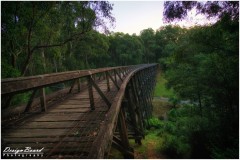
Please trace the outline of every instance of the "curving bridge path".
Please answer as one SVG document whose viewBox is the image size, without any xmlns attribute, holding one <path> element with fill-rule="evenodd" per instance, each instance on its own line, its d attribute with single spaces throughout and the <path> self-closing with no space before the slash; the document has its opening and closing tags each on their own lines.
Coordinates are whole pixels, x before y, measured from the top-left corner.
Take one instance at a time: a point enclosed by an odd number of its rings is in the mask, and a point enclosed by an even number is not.
<svg viewBox="0 0 240 160">
<path fill-rule="evenodd" d="M 152 108 L 152 95 L 155 84 L 155 78 L 157 70 L 157 64 L 144 64 L 142 65 L 126 66 L 74 71 L 43 75 L 8 79 L 3 79 L 1 83 L 2 113 L 1 136 L 2 158 L 103 158 L 107 158 L 110 148 L 114 147 L 121 151 L 125 158 L 134 158 L 134 152 L 129 143 L 128 139 L 133 138 L 139 145 L 144 137 L 144 129 L 148 124 L 148 120 L 151 116 Z M 11 107 L 12 101 L 17 98 L 19 94 L 27 94 L 29 98 L 25 105 L 15 107 Z M 49 88 L 57 91 L 49 93 Z"/>
</svg>

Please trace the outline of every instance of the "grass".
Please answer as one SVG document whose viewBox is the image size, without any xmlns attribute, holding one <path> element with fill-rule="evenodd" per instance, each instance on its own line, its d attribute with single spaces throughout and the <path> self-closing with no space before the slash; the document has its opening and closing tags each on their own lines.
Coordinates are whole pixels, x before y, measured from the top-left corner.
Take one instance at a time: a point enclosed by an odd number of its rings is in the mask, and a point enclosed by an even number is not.
<svg viewBox="0 0 240 160">
<path fill-rule="evenodd" d="M 131 139 L 129 140 L 130 146 L 134 148 L 134 158 L 137 159 L 146 159 L 165 158 L 165 156 L 160 154 L 161 145 L 163 140 L 158 135 L 159 131 L 155 129 L 153 129 L 146 132 L 145 139 L 142 140 L 142 145 L 137 144 L 136 145 L 135 140 Z M 116 149 L 112 147 L 110 153 L 108 157 L 108 159 L 124 159 L 123 155 Z"/>
<path fill-rule="evenodd" d="M 135 144 L 134 141 L 135 140 L 130 140 L 130 144 L 134 149 L 135 158 L 138 159 L 167 159 L 168 157 L 162 153 L 163 139 L 161 136 L 159 136 L 160 129 L 154 128 L 150 128 L 152 129 L 146 130 L 145 134 L 145 139 L 142 140 L 142 145 Z M 158 99 L 154 99 L 153 102 L 153 117 L 159 118 L 157 117 L 165 116 L 163 115 L 172 108 L 170 103 L 168 102 L 162 101 Z"/>
<path fill-rule="evenodd" d="M 158 72 L 157 76 L 157 80 L 155 81 L 157 81 L 154 92 L 154 96 L 159 97 L 164 97 L 169 98 L 174 96 L 174 93 L 172 89 L 167 89 L 166 86 L 167 80 L 165 79 L 164 78 L 163 74 L 160 73 L 162 72 Z"/>
<path fill-rule="evenodd" d="M 145 130 L 145 139 L 142 140 L 142 145 L 135 144 L 135 141 L 131 139 L 129 140 L 130 146 L 134 148 L 134 153 L 135 159 L 164 159 L 168 158 L 163 154 L 162 149 L 163 144 L 163 139 L 162 137 L 158 135 L 160 131 L 161 130 L 156 128 L 152 128 L 148 130 Z M 168 102 L 162 101 L 158 99 L 154 99 L 153 102 L 153 117 L 159 118 L 158 117 L 164 116 L 164 114 L 171 109 L 171 104 Z M 117 150 L 112 147 L 110 153 L 108 157 L 108 159 L 122 159 L 124 158 L 122 154 Z"/>
<path fill-rule="evenodd" d="M 124 159 L 124 157 L 121 152 L 116 149 L 113 147 L 111 147 L 111 149 L 107 159 Z"/>
<path fill-rule="evenodd" d="M 152 128 L 146 131 L 145 139 L 142 140 L 142 145 L 135 144 L 135 140 L 129 140 L 130 146 L 134 148 L 134 154 L 135 158 L 140 159 L 166 159 L 167 157 L 162 152 L 162 147 L 163 139 L 159 134 L 160 130 L 156 128 Z M 168 82 L 160 72 L 158 72 L 157 77 L 157 81 L 156 86 L 154 92 L 154 96 L 157 97 L 164 97 L 169 98 L 174 96 L 174 93 L 172 89 L 167 89 L 165 85 Z M 153 99 L 153 117 L 159 118 L 165 116 L 167 111 L 169 111 L 172 107 L 171 103 L 157 98 Z M 112 147 L 108 158 L 111 159 L 122 159 L 124 158 L 122 154 L 117 150 Z"/>
<path fill-rule="evenodd" d="M 154 98 L 152 102 L 153 106 L 153 111 L 152 113 L 153 117 L 158 117 L 158 118 L 164 115 L 168 111 L 172 108 L 172 104 L 171 103 L 167 101 L 163 101 L 159 99 L 155 98 Z"/>
<path fill-rule="evenodd" d="M 149 131 L 148 132 L 145 136 L 145 138 L 146 139 L 142 140 L 142 145 L 135 144 L 134 140 L 130 140 L 130 144 L 134 149 L 135 160 L 136 159 L 155 159 L 166 158 L 165 156 L 160 153 L 162 152 L 160 152 L 163 139 L 162 138 L 158 136 L 159 132 L 157 129 L 153 129 Z"/>
</svg>

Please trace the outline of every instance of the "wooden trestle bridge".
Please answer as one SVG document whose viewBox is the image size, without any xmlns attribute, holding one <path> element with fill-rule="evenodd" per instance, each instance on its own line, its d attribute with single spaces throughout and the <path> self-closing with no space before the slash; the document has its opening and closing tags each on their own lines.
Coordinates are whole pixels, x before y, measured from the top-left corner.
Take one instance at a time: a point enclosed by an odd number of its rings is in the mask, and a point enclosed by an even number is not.
<svg viewBox="0 0 240 160">
<path fill-rule="evenodd" d="M 1 82 L 2 119 L 1 130 L 1 158 L 102 158 L 107 158 L 109 152 L 111 147 L 115 147 L 123 154 L 125 158 L 134 158 L 134 152 L 129 143 L 128 139 L 133 138 L 139 145 L 144 137 L 144 129 L 148 124 L 148 120 L 151 116 L 152 108 L 152 99 L 153 89 L 155 85 L 155 77 L 157 70 L 157 64 L 145 64 L 139 65 L 72 71 L 66 72 L 27 77 L 4 79 Z M 19 94 L 26 94 L 30 97 L 25 105 L 19 106 L 18 109 L 11 109 L 11 101 Z M 64 85 L 65 86 L 55 92 L 49 93 L 49 88 Z M 27 147 L 31 147 L 32 153 L 26 151 Z M 17 153 L 12 150 L 19 150 Z"/>
</svg>

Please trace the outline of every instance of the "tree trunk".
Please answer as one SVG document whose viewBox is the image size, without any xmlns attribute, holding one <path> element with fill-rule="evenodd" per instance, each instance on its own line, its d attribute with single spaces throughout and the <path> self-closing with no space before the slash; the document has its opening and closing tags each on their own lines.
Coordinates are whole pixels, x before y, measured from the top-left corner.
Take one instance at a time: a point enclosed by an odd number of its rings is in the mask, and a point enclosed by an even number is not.
<svg viewBox="0 0 240 160">
<path fill-rule="evenodd" d="M 56 74 L 58 72 L 57 65 L 57 63 L 55 59 L 53 59 L 55 70 Z"/>
<path fill-rule="evenodd" d="M 198 92 L 198 99 L 200 111 L 200 115 L 202 118 L 202 109 L 201 96 L 200 92 Z"/>
<path fill-rule="evenodd" d="M 32 5 L 32 17 L 30 25 L 28 29 L 28 33 L 27 44 L 27 58 L 22 69 L 21 74 L 22 76 L 26 76 L 25 75 L 28 69 L 29 65 L 30 62 L 32 58 L 33 50 L 31 50 L 31 38 L 33 26 L 35 14 L 35 7 L 33 2 Z"/>
<path fill-rule="evenodd" d="M 44 49 L 42 49 L 41 55 L 43 60 L 43 64 L 44 74 L 46 72 L 46 68 L 45 55 Z"/>
<path fill-rule="evenodd" d="M 17 66 L 16 59 L 16 55 L 12 54 L 11 56 L 12 60 L 12 64 L 13 68 L 16 68 Z"/>
<path fill-rule="evenodd" d="M 24 64 L 21 72 L 21 76 L 25 76 L 29 67 L 29 64 L 32 58 L 32 52 L 28 50 L 27 53 L 28 51 L 27 55 L 28 53 L 27 58 Z"/>
<path fill-rule="evenodd" d="M 72 57 L 72 51 L 73 45 L 72 47 L 72 42 L 70 40 L 68 49 L 69 55 L 69 57 Z"/>
<path fill-rule="evenodd" d="M 85 67 L 89 68 L 88 57 L 86 53 L 85 58 L 85 64 L 86 66 Z"/>
</svg>

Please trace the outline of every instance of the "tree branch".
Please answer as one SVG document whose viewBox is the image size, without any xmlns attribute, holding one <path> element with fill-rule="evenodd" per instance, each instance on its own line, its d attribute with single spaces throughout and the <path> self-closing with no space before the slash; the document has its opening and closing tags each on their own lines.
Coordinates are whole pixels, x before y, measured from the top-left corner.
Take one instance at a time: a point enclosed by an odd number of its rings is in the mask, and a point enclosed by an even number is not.
<svg viewBox="0 0 240 160">
<path fill-rule="evenodd" d="M 34 47 L 32 47 L 34 48 L 30 51 L 33 52 L 38 49 L 43 48 L 49 48 L 56 47 L 60 47 L 71 41 L 75 40 L 77 36 L 83 35 L 85 32 L 84 31 L 78 34 L 76 34 L 67 39 L 62 42 L 56 44 L 52 44 L 46 45 L 48 44 L 44 45 L 37 45 Z"/>
<path fill-rule="evenodd" d="M 30 40 L 31 42 L 31 37 L 34 20 L 35 14 L 35 7 L 33 2 L 32 4 L 32 16 L 30 24 L 28 31 L 27 46 L 27 58 L 22 69 L 21 74 L 23 76 L 25 75 L 28 68 L 29 64 L 30 61 L 32 56 L 31 48 L 31 44 Z"/>
</svg>

